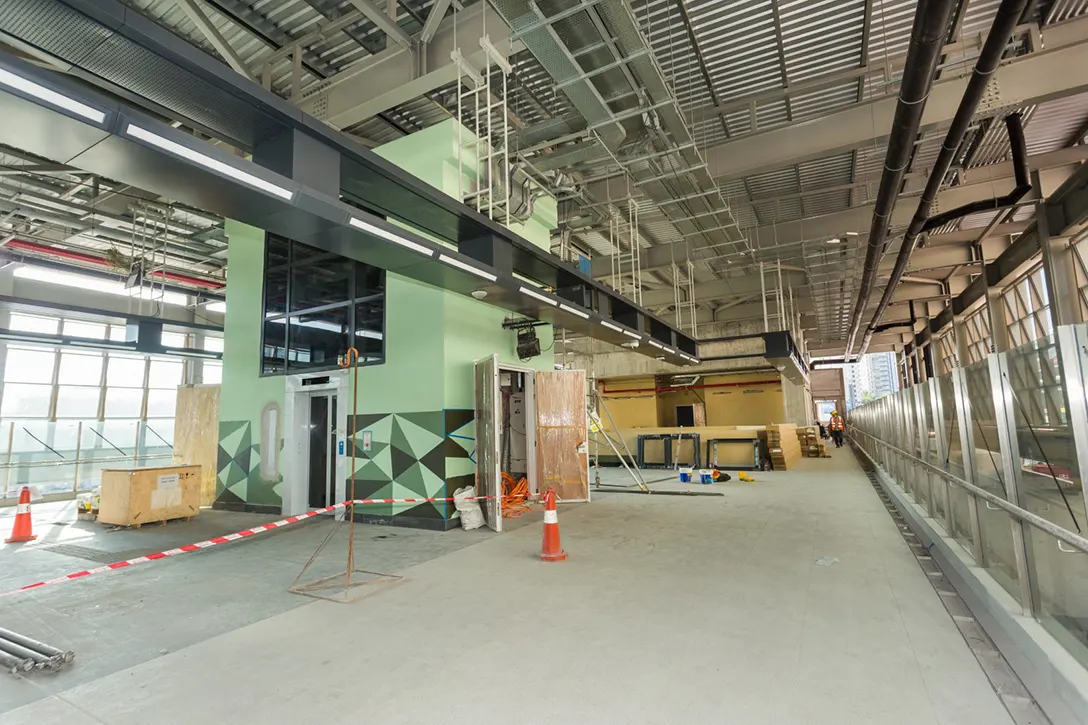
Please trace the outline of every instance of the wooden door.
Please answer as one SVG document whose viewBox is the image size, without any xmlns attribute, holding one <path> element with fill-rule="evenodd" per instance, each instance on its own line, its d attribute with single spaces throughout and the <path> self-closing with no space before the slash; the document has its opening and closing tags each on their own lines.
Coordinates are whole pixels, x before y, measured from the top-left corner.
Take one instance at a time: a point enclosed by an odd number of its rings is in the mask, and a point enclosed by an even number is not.
<svg viewBox="0 0 1088 725">
<path fill-rule="evenodd" d="M 501 531 L 502 525 L 500 472 L 499 400 L 499 379 L 497 354 L 475 361 L 475 422 L 476 456 L 476 496 L 488 497 L 480 502 L 488 527 L 495 531 Z"/>
<path fill-rule="evenodd" d="M 554 488 L 558 496 L 565 501 L 588 500 L 589 494 L 585 372 L 580 370 L 538 371 L 535 376 L 538 476 L 540 492 L 545 492 L 549 487 Z"/>
</svg>

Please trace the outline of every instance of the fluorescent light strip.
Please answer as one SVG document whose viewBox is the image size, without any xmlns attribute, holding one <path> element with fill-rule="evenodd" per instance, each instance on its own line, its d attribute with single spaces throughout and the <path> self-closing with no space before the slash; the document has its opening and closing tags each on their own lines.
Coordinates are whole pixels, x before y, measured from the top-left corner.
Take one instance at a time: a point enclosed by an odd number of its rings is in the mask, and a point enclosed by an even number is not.
<svg viewBox="0 0 1088 725">
<path fill-rule="evenodd" d="M 357 218 L 351 217 L 349 220 L 349 225 L 372 234 L 426 256 L 432 257 L 434 253 L 430 248 L 407 239 Z"/>
<path fill-rule="evenodd" d="M 21 76 L 0 68 L 0 84 L 21 91 L 50 104 L 76 114 L 84 118 L 100 124 L 105 122 L 106 113 L 49 89 Z"/>
<path fill-rule="evenodd" d="M 159 148 L 191 161 L 281 199 L 290 200 L 295 196 L 293 191 L 248 173 L 200 152 L 133 124 L 128 124 L 125 133 L 134 138 L 139 139 Z"/>
<path fill-rule="evenodd" d="M 656 347 L 660 349 L 665 349 L 665 346 L 653 339 L 648 339 L 648 343 L 651 345 Z"/>
<path fill-rule="evenodd" d="M 522 286 L 518 288 L 521 293 L 539 300 L 553 306 L 557 306 L 558 302 L 546 296 L 531 289 Z"/>
<path fill-rule="evenodd" d="M 601 324 L 606 327 L 617 332 L 623 332 L 622 328 L 607 321 L 601 320 Z"/>
<path fill-rule="evenodd" d="M 559 307 L 563 310 L 575 315 L 584 319 L 589 319 L 589 315 L 586 313 L 571 307 L 565 304 L 560 304 Z"/>
<path fill-rule="evenodd" d="M 641 340 L 642 339 L 641 335 L 631 332 L 627 330 L 622 330 L 623 334 L 633 338 L 637 340 Z"/>
<path fill-rule="evenodd" d="M 497 279 L 497 276 L 484 271 L 464 262 L 448 256 L 444 254 L 439 254 L 438 260 L 463 270 L 494 283 Z"/>
</svg>

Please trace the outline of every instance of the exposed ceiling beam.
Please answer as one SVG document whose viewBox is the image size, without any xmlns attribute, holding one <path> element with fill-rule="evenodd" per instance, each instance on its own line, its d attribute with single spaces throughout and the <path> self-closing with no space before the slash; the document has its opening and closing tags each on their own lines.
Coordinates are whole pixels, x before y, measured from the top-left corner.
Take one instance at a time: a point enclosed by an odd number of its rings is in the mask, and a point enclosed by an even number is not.
<svg viewBox="0 0 1088 725">
<path fill-rule="evenodd" d="M 856 105 L 811 121 L 746 135 L 707 150 L 705 156 L 710 174 L 719 179 L 734 179 L 823 157 L 886 141 L 898 99 L 892 95 Z M 1016 58 L 999 68 L 992 81 L 993 97 L 988 106 L 994 110 L 1040 103 L 1088 90 L 1088 43 L 1081 38 L 1077 44 Z M 967 83 L 967 76 L 935 81 L 929 95 L 920 131 L 924 132 L 945 126 L 951 122 Z"/>
<path fill-rule="evenodd" d="M 350 0 L 351 5 L 362 13 L 393 41 L 406 49 L 412 49 L 412 39 L 396 22 L 389 14 L 376 6 L 369 0 Z"/>
<path fill-rule="evenodd" d="M 298 105 L 302 110 L 339 129 L 349 127 L 438 89 L 457 80 L 459 71 L 451 59 L 451 52 L 459 47 L 467 49 L 479 47 L 480 30 L 486 25 L 491 42 L 501 52 L 511 55 L 523 49 L 521 42 L 511 39 L 509 30 L 499 15 L 484 2 L 457 13 L 457 43 L 453 42 L 455 18 L 449 17 L 442 21 L 430 42 L 415 51 L 424 55 L 420 63 L 429 71 L 419 75 L 414 52 L 399 46 L 387 49 L 342 71 L 321 85 L 315 92 L 307 94 Z M 478 68 L 484 65 L 485 53 L 482 49 L 466 55 L 467 62 Z"/>
<path fill-rule="evenodd" d="M 873 205 L 863 205 L 832 214 L 761 226 L 747 232 L 749 238 L 757 248 L 757 259 L 769 260 L 799 256 L 803 253 L 802 242 L 818 242 L 853 232 L 859 234 L 858 243 L 865 242 L 873 213 Z M 988 174 L 985 167 L 972 170 L 969 183 L 945 189 L 938 194 L 934 210 L 947 210 L 972 202 L 993 198 L 1007 192 L 1014 183 L 1010 168 L 998 163 Z M 687 244 L 658 245 L 641 251 L 642 271 L 651 271 L 666 268 L 675 260 L 688 258 Z M 910 196 L 900 196 L 892 213 L 891 224 L 893 228 L 907 226 L 916 209 L 918 200 Z M 728 256 L 738 262 L 745 260 L 736 256 L 735 247 L 727 244 L 701 248 L 693 242 L 691 246 L 692 261 Z M 1053 191 L 1072 175 L 1077 167 L 1071 165 L 1042 170 L 1043 194 Z M 609 256 L 593 258 L 591 263 L 592 275 L 598 279 L 611 274 L 611 260 Z M 1038 190 L 1033 190 L 1022 202 L 1027 203 L 1039 197 Z M 974 230 L 975 241 L 983 230 Z M 1010 175 L 999 176 L 1006 169 Z M 1000 225 L 994 232 L 1000 233 Z"/>
<path fill-rule="evenodd" d="M 419 39 L 421 43 L 429 43 L 434 37 L 451 3 L 451 0 L 435 0 L 426 19 L 421 33 Z"/>
<path fill-rule="evenodd" d="M 189 18 L 201 33 L 215 49 L 226 63 L 234 70 L 247 78 L 251 78 L 248 68 L 234 49 L 227 41 L 197 3 L 197 0 L 174 0 L 177 4 Z"/>
</svg>

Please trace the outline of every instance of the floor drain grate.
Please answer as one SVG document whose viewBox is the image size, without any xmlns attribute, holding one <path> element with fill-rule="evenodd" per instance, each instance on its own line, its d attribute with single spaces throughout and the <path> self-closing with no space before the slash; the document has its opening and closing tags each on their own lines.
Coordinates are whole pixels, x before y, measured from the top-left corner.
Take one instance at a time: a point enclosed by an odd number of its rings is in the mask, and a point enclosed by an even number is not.
<svg viewBox="0 0 1088 725">
<path fill-rule="evenodd" d="M 919 537 L 905 522 L 904 518 L 880 482 L 872 462 L 854 447 L 855 456 L 884 506 L 889 513 L 919 565 L 929 580 L 989 680 L 993 688 L 1014 721 L 1019 725 L 1049 725 L 1050 721 L 1027 691 L 1022 682 L 989 637 L 971 616 L 956 615 L 956 612 L 970 612 L 969 608 L 956 591 L 942 588 L 950 583 L 930 553 L 931 546 L 921 546 Z"/>
<path fill-rule="evenodd" d="M 40 548 L 50 552 L 103 564 L 130 559 L 156 552 L 156 549 L 143 548 L 119 551 L 109 551 L 71 544 L 58 544 Z"/>
</svg>

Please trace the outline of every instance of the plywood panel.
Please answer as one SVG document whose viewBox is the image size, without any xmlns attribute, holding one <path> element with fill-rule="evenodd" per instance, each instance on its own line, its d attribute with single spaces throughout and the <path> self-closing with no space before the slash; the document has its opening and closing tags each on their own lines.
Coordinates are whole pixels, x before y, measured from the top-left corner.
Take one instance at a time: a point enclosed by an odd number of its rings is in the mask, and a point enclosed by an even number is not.
<svg viewBox="0 0 1088 725">
<path fill-rule="evenodd" d="M 585 371 L 577 370 L 537 372 L 535 377 L 537 421 L 539 479 L 542 491 L 552 486 L 562 500 L 584 500 L 588 498 L 588 454 L 585 397 Z"/>
<path fill-rule="evenodd" d="M 199 501 L 201 506 L 209 506 L 215 501 L 218 464 L 218 435 L 220 396 L 220 385 L 187 385 L 178 387 L 177 398 L 173 458 L 175 463 L 200 466 L 201 474 Z"/>
</svg>

